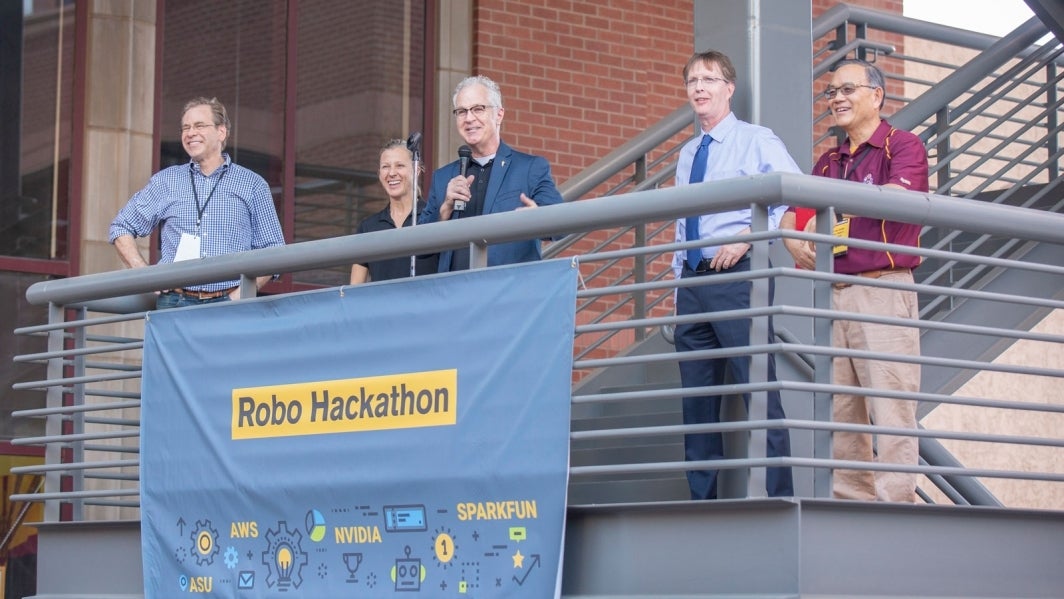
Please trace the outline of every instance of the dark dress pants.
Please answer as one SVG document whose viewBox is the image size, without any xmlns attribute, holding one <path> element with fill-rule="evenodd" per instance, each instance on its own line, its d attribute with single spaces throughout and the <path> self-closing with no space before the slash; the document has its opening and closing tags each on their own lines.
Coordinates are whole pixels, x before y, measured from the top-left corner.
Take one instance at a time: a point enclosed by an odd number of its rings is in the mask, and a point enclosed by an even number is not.
<svg viewBox="0 0 1064 599">
<path fill-rule="evenodd" d="M 749 346 L 751 319 L 741 319 L 676 325 L 675 342 L 677 352 Z M 677 315 L 750 308 L 751 281 L 681 288 L 677 290 Z M 730 384 L 741 384 L 749 382 L 750 357 L 739 357 L 680 361 L 679 366 L 683 388 Z M 684 424 L 720 423 L 721 419 L 722 396 L 718 395 L 687 396 L 683 400 Z M 685 434 L 685 459 L 689 462 L 724 458 L 723 434 L 719 433 Z M 693 470 L 687 472 L 692 499 L 716 499 L 718 470 Z M 790 467 L 771 467 L 766 471 L 766 491 L 769 496 L 793 496 L 793 485 Z M 787 429 L 767 429 L 767 457 L 790 456 L 789 435 Z M 711 277 L 750 269 L 750 260 L 746 257 L 730 270 L 697 274 L 685 266 L 681 277 Z M 778 390 L 768 393 L 767 417 L 771 419 L 785 418 Z M 770 381 L 776 381 L 774 357 L 769 354 L 768 375 Z M 749 409 L 749 394 L 744 394 L 744 402 Z"/>
</svg>

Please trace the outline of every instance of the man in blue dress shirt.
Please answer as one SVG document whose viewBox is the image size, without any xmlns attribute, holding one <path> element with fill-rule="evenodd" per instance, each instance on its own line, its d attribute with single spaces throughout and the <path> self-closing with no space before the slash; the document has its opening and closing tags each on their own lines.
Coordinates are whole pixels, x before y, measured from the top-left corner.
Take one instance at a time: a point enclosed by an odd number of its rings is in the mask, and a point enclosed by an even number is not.
<svg viewBox="0 0 1064 599">
<path fill-rule="evenodd" d="M 730 101 L 735 89 L 736 72 L 729 58 L 720 52 L 709 51 L 692 55 L 682 72 L 689 101 L 699 122 L 702 134 L 681 149 L 676 172 L 676 186 L 772 172 L 801 172 L 780 139 L 771 130 L 741 121 L 731 112 Z M 676 311 L 679 316 L 750 308 L 750 280 L 714 284 L 715 275 L 749 271 L 751 244 L 740 242 L 721 245 L 711 245 L 674 253 L 673 268 L 677 278 L 703 277 L 706 284 L 679 288 L 676 294 Z M 679 324 L 674 333 L 678 352 L 746 347 L 750 342 L 750 318 Z M 685 360 L 679 362 L 682 385 L 686 388 L 749 383 L 750 358 L 746 356 Z M 733 236 L 750 232 L 751 210 L 744 209 L 693 216 L 676 222 L 677 242 Z M 720 423 L 722 395 L 685 396 L 683 403 L 684 424 Z M 695 433 L 685 435 L 685 457 L 689 462 L 724 458 L 723 439 L 721 433 Z M 688 477 L 692 499 L 716 499 L 718 470 L 688 470 Z M 789 467 L 767 468 L 766 489 L 769 496 L 793 496 L 792 476 Z M 790 456 L 787 429 L 767 429 L 767 456 Z M 785 418 L 778 391 L 768 392 L 768 418 Z M 776 228 L 787 206 L 775 206 L 769 213 L 770 228 Z M 774 359 L 769 355 L 769 380 L 775 380 Z"/>
<path fill-rule="evenodd" d="M 144 188 L 132 196 L 110 225 L 109 238 L 123 263 L 130 268 L 148 266 L 134 239 L 150 235 L 156 227 L 161 227 L 161 263 L 209 257 L 285 244 L 269 185 L 261 176 L 234 163 L 223 151 L 231 130 L 231 124 L 224 105 L 216 99 L 200 97 L 186 103 L 181 122 L 181 140 L 191 162 L 169 167 L 155 174 Z M 239 278 L 163 291 L 157 300 L 157 309 L 231 300 L 238 298 Z M 260 289 L 272 276 L 257 277 L 256 284 Z"/>
</svg>

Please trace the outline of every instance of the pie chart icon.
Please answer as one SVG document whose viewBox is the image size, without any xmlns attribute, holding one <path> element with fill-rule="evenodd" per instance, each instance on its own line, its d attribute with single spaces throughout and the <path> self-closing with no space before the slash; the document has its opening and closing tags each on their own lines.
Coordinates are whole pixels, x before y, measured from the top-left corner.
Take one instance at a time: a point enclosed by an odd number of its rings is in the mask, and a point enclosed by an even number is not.
<svg viewBox="0 0 1064 599">
<path fill-rule="evenodd" d="M 325 521 L 323 516 L 317 509 L 312 509 L 307 512 L 305 520 L 305 527 L 310 539 L 315 542 L 319 542 L 325 537 L 326 531 Z"/>
</svg>

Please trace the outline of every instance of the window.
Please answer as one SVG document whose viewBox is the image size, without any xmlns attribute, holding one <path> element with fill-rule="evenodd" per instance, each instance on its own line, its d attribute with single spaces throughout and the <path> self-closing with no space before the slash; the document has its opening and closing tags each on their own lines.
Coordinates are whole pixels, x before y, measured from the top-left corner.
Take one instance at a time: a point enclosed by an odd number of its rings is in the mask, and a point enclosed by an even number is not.
<svg viewBox="0 0 1064 599">
<path fill-rule="evenodd" d="M 226 3 L 166 2 L 162 21 L 163 43 L 161 106 L 161 167 L 188 161 L 179 138 L 180 111 L 187 100 L 196 96 L 216 97 L 225 104 L 234 126 L 226 150 L 236 162 L 261 174 L 271 186 L 287 240 L 293 243 L 353 234 L 362 218 L 383 208 L 386 200 L 376 175 L 380 148 L 386 140 L 424 129 L 424 109 L 426 93 L 426 3 L 409 1 L 396 3 L 361 0 L 303 0 L 291 5 L 285 0 L 234 0 Z M 336 285 L 348 282 L 349 268 L 338 268 L 292 273 L 291 280 L 295 285 Z"/>
<path fill-rule="evenodd" d="M 67 0 L 28 0 L 23 2 L 0 2 L 0 89 L 4 90 L 0 97 L 0 204 L 0 256 L 67 261 L 70 241 L 68 214 L 74 50 L 74 2 Z"/>
</svg>

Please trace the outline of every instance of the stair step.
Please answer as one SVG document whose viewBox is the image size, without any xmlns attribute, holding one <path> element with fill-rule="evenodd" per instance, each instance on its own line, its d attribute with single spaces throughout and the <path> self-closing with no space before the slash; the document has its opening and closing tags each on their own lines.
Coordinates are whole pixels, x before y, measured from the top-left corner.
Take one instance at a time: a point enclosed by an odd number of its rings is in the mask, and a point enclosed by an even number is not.
<svg viewBox="0 0 1064 599">
<path fill-rule="evenodd" d="M 682 424 L 682 416 L 678 410 L 667 412 L 638 412 L 574 419 L 569 423 L 572 431 L 602 430 L 624 428 L 658 426 L 668 426 Z"/>
<path fill-rule="evenodd" d="M 631 475 L 613 480 L 586 480 L 570 481 L 568 500 L 569 505 L 682 501 L 690 498 L 689 488 L 685 475 L 676 473 L 655 473 L 635 477 Z"/>
<path fill-rule="evenodd" d="M 647 444 L 579 449 L 573 448 L 570 453 L 570 466 L 582 466 L 612 464 L 624 464 L 647 463 L 679 461 L 683 459 L 684 451 L 681 439 L 673 439 L 672 442 L 653 445 Z"/>
</svg>

